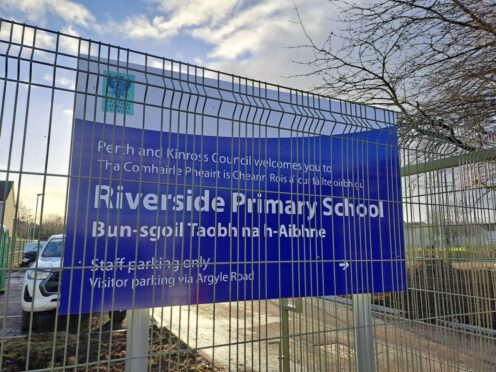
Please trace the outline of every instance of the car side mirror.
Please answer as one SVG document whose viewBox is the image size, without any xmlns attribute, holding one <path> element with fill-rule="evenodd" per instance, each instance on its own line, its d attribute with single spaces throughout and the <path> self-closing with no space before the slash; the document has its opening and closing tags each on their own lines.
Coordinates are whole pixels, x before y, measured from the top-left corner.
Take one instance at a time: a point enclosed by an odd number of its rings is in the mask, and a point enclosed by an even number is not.
<svg viewBox="0 0 496 372">
<path fill-rule="evenodd" d="M 23 256 L 23 258 L 19 266 L 22 267 L 28 267 L 30 263 L 35 261 L 37 259 L 38 253 L 37 251 L 32 251 L 25 253 Z"/>
</svg>

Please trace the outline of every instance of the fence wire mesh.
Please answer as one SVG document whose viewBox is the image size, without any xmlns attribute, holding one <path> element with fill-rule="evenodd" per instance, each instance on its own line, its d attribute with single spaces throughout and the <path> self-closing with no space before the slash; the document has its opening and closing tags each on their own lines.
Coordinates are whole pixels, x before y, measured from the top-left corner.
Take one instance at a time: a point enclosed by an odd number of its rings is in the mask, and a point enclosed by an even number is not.
<svg viewBox="0 0 496 372">
<path fill-rule="evenodd" d="M 287 88 L 5 20 L 0 20 L 0 249 L 0 360 L 3 370 L 144 370 L 160 370 L 451 371 L 495 371 L 496 285 L 495 157 L 490 148 L 473 154 L 451 153 L 440 138 L 423 138 L 408 128 L 400 128 L 396 142 L 396 113 Z M 325 200 L 332 215 L 328 227 L 312 208 L 314 200 Z M 205 212 L 212 213 L 214 223 L 204 225 Z M 379 226 L 373 223 L 384 213 L 389 217 Z M 277 226 L 269 229 L 269 214 Z M 354 218 L 338 219 L 348 212 Z M 226 205 L 227 195 L 237 195 Z M 140 270 L 154 274 L 144 278 Z"/>
</svg>

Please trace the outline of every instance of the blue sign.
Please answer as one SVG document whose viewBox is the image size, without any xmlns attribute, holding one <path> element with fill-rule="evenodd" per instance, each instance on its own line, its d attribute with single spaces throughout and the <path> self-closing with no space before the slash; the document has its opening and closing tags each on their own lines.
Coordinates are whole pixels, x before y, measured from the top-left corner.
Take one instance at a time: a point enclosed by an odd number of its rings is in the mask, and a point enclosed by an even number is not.
<svg viewBox="0 0 496 372">
<path fill-rule="evenodd" d="M 395 129 L 387 128 L 333 136 L 307 136 L 280 138 L 225 137 L 154 131 L 76 120 L 73 135 L 67 229 L 61 289 L 60 313 L 70 313 L 258 299 L 397 291 L 406 289 L 406 274 L 403 239 L 400 168 Z"/>
</svg>

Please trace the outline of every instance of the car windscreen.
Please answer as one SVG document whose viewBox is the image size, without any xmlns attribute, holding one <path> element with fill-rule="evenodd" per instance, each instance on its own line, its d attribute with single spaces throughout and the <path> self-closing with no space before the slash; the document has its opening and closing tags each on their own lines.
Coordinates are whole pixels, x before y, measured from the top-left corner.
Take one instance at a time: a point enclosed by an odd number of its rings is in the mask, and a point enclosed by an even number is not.
<svg viewBox="0 0 496 372">
<path fill-rule="evenodd" d="M 38 242 L 28 242 L 30 243 L 26 243 L 24 247 L 24 252 L 36 251 L 34 250 L 36 250 L 38 246 Z"/>
<path fill-rule="evenodd" d="M 36 240 L 36 242 L 32 242 L 26 243 L 24 247 L 24 251 L 25 253 L 33 251 L 38 251 L 43 248 L 46 243 L 46 241 L 37 242 Z"/>
<path fill-rule="evenodd" d="M 43 249 L 42 257 L 61 257 L 62 249 L 62 240 L 56 239 L 52 239 L 54 240 L 49 241 L 46 246 L 44 250 Z"/>
</svg>

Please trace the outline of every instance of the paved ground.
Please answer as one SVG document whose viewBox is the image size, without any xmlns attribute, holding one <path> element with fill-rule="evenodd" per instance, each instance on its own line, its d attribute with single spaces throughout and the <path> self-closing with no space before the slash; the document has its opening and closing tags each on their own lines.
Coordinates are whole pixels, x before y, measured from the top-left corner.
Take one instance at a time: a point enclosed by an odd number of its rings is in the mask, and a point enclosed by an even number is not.
<svg viewBox="0 0 496 372">
<path fill-rule="evenodd" d="M 156 323 L 169 329 L 191 347 L 196 349 L 214 363 L 228 370 L 269 371 L 279 370 L 279 332 L 280 326 L 279 319 L 279 307 L 272 301 L 224 303 L 213 305 L 208 305 L 156 308 L 152 313 Z"/>
<path fill-rule="evenodd" d="M 261 301 L 192 306 L 158 308 L 153 310 L 153 317 L 158 324 L 170 329 L 191 347 L 197 349 L 217 365 L 223 365 L 227 370 L 271 371 L 278 370 L 279 365 L 280 315 L 278 301 Z M 399 316 L 375 316 L 373 320 L 374 350 L 378 371 L 453 371 L 457 370 L 472 371 L 496 371 L 495 340 L 466 332 L 458 332 L 434 325 L 405 319 Z M 302 313 L 291 313 L 289 326 L 291 369 L 301 371 L 356 371 L 353 315 L 350 307 L 320 299 L 310 298 L 303 300 Z"/>
<path fill-rule="evenodd" d="M 21 311 L 20 304 L 22 285 L 24 273 L 24 268 L 11 272 L 6 281 L 5 293 L 0 294 L 0 339 L 6 336 L 15 336 L 22 335 L 21 326 Z"/>
</svg>

